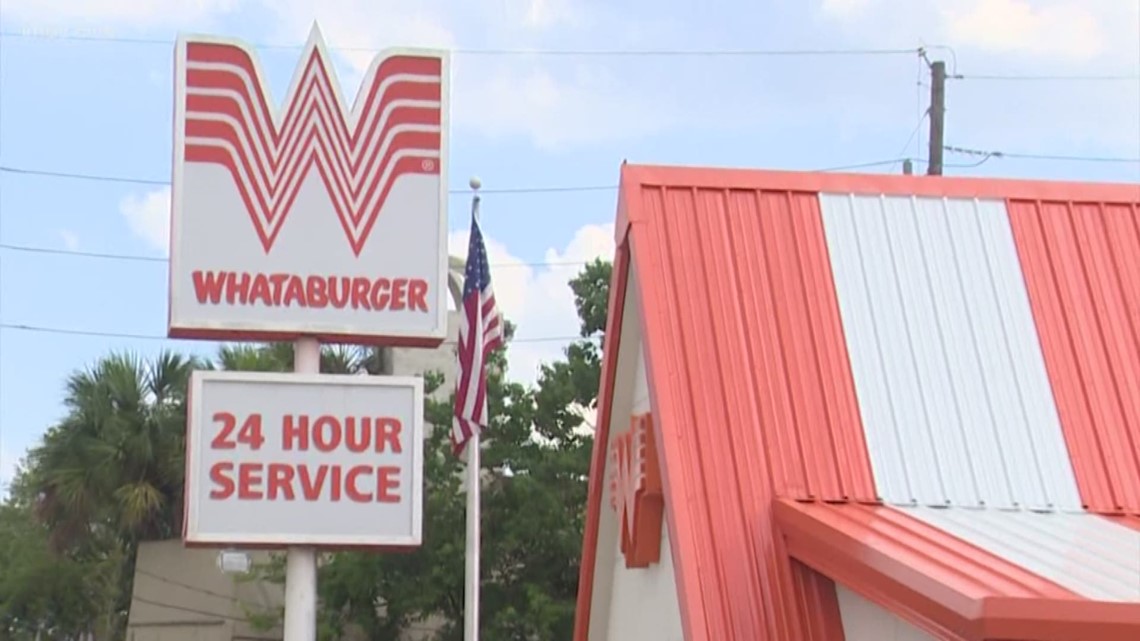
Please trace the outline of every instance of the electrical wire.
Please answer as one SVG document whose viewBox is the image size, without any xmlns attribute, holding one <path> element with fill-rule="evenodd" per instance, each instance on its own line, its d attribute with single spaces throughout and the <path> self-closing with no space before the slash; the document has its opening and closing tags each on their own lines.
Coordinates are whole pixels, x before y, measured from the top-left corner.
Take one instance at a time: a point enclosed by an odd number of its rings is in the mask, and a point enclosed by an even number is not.
<svg viewBox="0 0 1140 641">
<path fill-rule="evenodd" d="M 201 344 L 201 340 L 173 339 L 163 335 L 68 328 L 6 322 L 0 324 L 0 329 L 59 335 L 64 335 L 141 340 L 154 340 L 163 341 L 186 340 L 190 342 Z M 595 337 L 584 337 L 576 335 L 567 336 L 549 336 L 514 338 L 510 340 L 510 344 L 521 343 L 537 343 L 564 342 L 582 340 L 595 340 Z M 452 345 L 457 344 L 457 340 L 444 340 L 441 345 Z"/>
<path fill-rule="evenodd" d="M 214 612 L 185 606 L 162 602 L 135 595 L 133 595 L 131 600 L 144 604 L 153 606 L 216 619 L 221 619 L 239 622 L 249 622 L 248 618 L 218 612 Z"/>
<path fill-rule="evenodd" d="M 948 79 L 971 81 L 1003 81 L 1026 82 L 1100 82 L 1123 81 L 1135 81 L 1140 80 L 1140 75 L 1131 74 L 1077 75 L 1067 75 L 1045 74 L 1037 75 L 999 74 L 962 74 L 960 75 L 948 76 Z"/>
<path fill-rule="evenodd" d="M 87 258 L 110 260 L 150 262 L 164 264 L 169 263 L 169 257 L 151 256 L 137 254 L 93 252 L 77 250 L 62 249 L 10 243 L 0 243 L 0 250 L 6 251 Z M 490 263 L 491 267 L 501 268 L 542 267 L 570 267 L 587 265 L 587 261 L 539 261 L 533 262 Z"/>
<path fill-rule="evenodd" d="M 138 184 L 161 186 L 171 185 L 170 180 L 165 180 L 137 177 L 37 169 L 12 165 L 0 165 L 0 173 L 98 182 Z M 566 185 L 528 186 L 497 188 L 480 188 L 479 193 L 509 194 L 514 193 L 548 193 L 598 191 L 615 191 L 619 186 L 611 185 Z M 887 165 L 901 162 L 904 158 L 897 158 L 813 170 L 821 172 L 839 171 Z M 448 190 L 452 194 L 470 194 L 474 192 L 469 188 Z"/>
<path fill-rule="evenodd" d="M 37 169 L 7 165 L 0 165 L 0 173 L 101 182 L 169 186 L 171 180 L 165 180 L 137 177 L 106 175 Z M 609 191 L 616 190 L 616 185 L 578 185 L 574 186 L 547 186 L 492 188 L 480 188 L 479 193 L 509 194 L 514 193 L 545 193 L 599 191 Z M 450 189 L 449 194 L 472 194 L 472 189 Z"/>
<path fill-rule="evenodd" d="M 951 152 L 965 155 L 982 156 L 997 158 L 1023 159 L 1032 160 L 1072 162 L 1119 163 L 1140 163 L 1140 157 L 1081 156 L 1037 153 L 1011 152 L 996 150 L 983 150 L 945 145 L 944 150 Z"/>
<path fill-rule="evenodd" d="M 931 61 L 927 54 L 931 50 L 946 51 L 951 61 L 947 79 L 970 81 L 1021 81 L 1032 82 L 1133 81 L 1140 80 L 1140 75 L 1124 74 L 959 74 L 956 51 L 948 45 L 925 44 L 911 48 L 728 49 L 565 49 L 453 48 L 448 51 L 454 55 L 477 56 L 609 57 L 831 57 L 848 56 L 855 57 L 917 55 L 929 65 Z M 174 39 L 144 38 L 91 34 L 65 34 L 47 31 L 0 31 L 0 38 L 140 45 L 174 46 Z M 328 49 L 348 53 L 380 53 L 383 49 L 372 47 L 332 45 Z M 250 43 L 254 48 L 274 50 L 300 50 L 304 44 L 264 43 Z"/>
<path fill-rule="evenodd" d="M 447 50 L 454 55 L 489 56 L 556 56 L 579 57 L 778 57 L 801 56 L 876 56 L 913 55 L 919 48 L 845 48 L 823 49 L 592 49 L 517 49 L 495 48 L 482 49 L 470 48 L 454 48 Z M 30 31 L 0 31 L 0 37 L 8 38 L 145 45 L 158 45 L 173 46 L 175 42 L 169 39 L 50 33 Z M 328 50 L 357 53 L 380 53 L 383 48 L 369 47 L 329 45 Z M 262 43 L 249 43 L 254 47 L 262 49 L 302 49 L 304 44 Z"/>
</svg>

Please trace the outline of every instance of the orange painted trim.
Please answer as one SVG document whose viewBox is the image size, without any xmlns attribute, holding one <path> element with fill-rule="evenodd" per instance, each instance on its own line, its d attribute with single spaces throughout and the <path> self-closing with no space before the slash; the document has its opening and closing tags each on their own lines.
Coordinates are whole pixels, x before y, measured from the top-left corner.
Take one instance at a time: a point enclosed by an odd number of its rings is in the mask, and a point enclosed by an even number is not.
<svg viewBox="0 0 1140 641">
<path fill-rule="evenodd" d="M 937 637 L 968 641 L 1009 640 L 1056 641 L 1079 639 L 1118 641 L 1140 638 L 1140 603 L 1111 603 L 1088 600 L 1056 584 L 887 506 L 805 504 L 784 499 L 774 502 L 775 521 L 785 537 L 789 554 Z"/>
<path fill-rule="evenodd" d="M 644 568 L 659 562 L 664 506 L 656 445 L 651 412 L 631 417 L 628 431 L 616 436 L 610 446 L 611 475 L 610 480 L 611 502 L 620 524 L 620 548 L 627 568 Z"/>
<path fill-rule="evenodd" d="M 599 382 L 598 409 L 588 486 L 587 507 L 581 556 L 573 641 L 587 641 L 589 632 L 601 512 L 606 481 L 605 476 L 614 387 L 621 345 L 620 345 L 629 268 L 630 252 L 628 242 L 623 242 L 616 247 L 609 292 L 608 313 L 601 377 Z"/>
<path fill-rule="evenodd" d="M 629 208 L 630 201 L 637 202 L 636 184 L 627 182 L 625 176 L 627 164 L 623 162 L 621 169 L 621 177 L 618 193 L 618 204 L 614 228 L 615 245 L 619 247 L 625 245 L 628 237 L 630 227 Z"/>
<path fill-rule="evenodd" d="M 803 172 L 750 169 L 649 165 L 624 165 L 622 179 L 648 186 L 739 190 L 757 189 L 783 191 L 826 192 L 905 195 L 941 197 L 1082 201 L 1108 203 L 1134 203 L 1140 201 L 1140 187 L 1134 184 L 953 177 L 939 176 Z"/>
<path fill-rule="evenodd" d="M 791 563 L 793 580 L 797 594 L 805 615 L 803 625 L 807 639 L 833 641 L 845 641 L 845 633 L 834 581 L 808 566 L 793 559 Z"/>
</svg>

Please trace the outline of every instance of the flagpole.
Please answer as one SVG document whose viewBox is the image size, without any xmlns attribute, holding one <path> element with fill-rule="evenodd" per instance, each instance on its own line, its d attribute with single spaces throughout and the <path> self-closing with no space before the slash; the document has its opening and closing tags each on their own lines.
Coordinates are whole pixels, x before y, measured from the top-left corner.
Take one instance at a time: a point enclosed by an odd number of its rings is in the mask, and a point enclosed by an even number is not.
<svg viewBox="0 0 1140 641">
<path fill-rule="evenodd" d="M 467 454 L 466 552 L 464 627 L 464 641 L 478 641 L 479 637 L 480 581 L 480 516 L 481 476 L 479 472 L 481 467 L 480 435 L 477 429 L 466 444 Z"/>
<path fill-rule="evenodd" d="M 464 601 L 464 641 L 479 641 L 480 577 L 481 461 L 480 430 L 475 428 L 467 443 L 466 484 L 467 489 L 465 553 L 466 559 Z M 481 186 L 481 181 L 473 176 L 468 183 L 473 190 L 472 205 L 472 219 L 477 219 L 480 199 L 478 191 Z"/>
</svg>

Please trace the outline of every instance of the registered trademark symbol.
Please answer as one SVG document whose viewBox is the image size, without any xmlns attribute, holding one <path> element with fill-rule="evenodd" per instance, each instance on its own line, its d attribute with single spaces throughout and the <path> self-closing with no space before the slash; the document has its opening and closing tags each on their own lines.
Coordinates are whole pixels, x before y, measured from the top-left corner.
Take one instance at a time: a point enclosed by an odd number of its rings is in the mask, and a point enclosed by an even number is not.
<svg viewBox="0 0 1140 641">
<path fill-rule="evenodd" d="M 432 171 L 434 168 L 434 162 L 431 160 L 426 160 L 426 159 L 422 161 L 422 166 L 425 171 Z"/>
</svg>

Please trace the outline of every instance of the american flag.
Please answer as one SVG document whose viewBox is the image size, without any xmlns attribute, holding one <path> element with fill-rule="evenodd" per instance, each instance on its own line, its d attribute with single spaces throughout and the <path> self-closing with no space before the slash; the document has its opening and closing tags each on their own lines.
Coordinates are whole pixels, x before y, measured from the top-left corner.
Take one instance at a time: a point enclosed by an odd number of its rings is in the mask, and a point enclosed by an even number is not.
<svg viewBox="0 0 1140 641">
<path fill-rule="evenodd" d="M 491 352 L 503 343 L 503 322 L 493 292 L 486 252 L 478 221 L 479 198 L 475 197 L 472 207 L 472 220 L 466 266 L 457 352 L 459 368 L 451 439 L 455 455 L 461 455 L 469 439 L 488 425 L 486 370 L 487 360 Z"/>
</svg>

